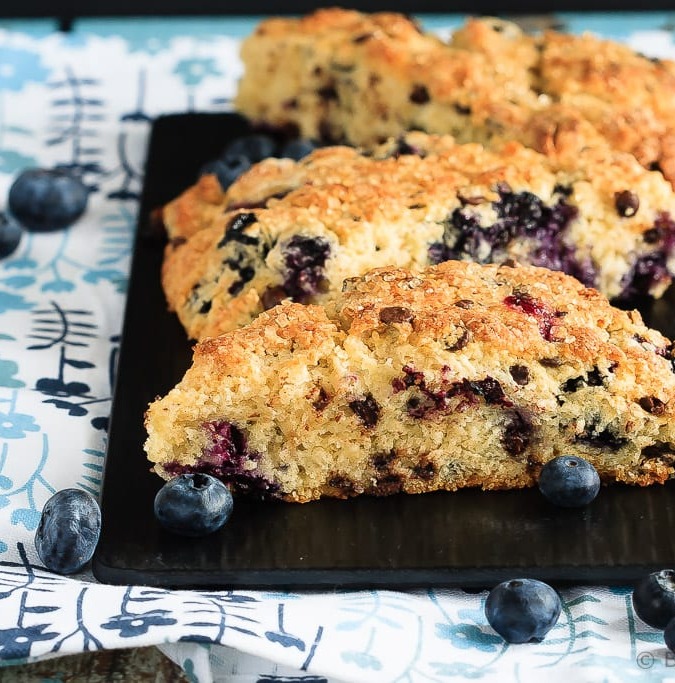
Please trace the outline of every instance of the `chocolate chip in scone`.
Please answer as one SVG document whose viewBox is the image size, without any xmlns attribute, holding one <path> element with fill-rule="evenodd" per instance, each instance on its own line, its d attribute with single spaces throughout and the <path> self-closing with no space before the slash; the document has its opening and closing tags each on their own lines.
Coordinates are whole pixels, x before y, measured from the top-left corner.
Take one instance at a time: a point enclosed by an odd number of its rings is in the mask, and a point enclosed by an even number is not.
<svg viewBox="0 0 675 683">
<path fill-rule="evenodd" d="M 466 106 L 460 103 L 454 103 L 453 106 L 454 110 L 459 114 L 465 116 L 471 115 L 472 111 L 471 106 Z"/>
<path fill-rule="evenodd" d="M 561 358 L 557 357 L 552 357 L 548 358 L 543 358 L 538 360 L 539 364 L 545 367 L 556 368 L 561 366 L 565 363 Z"/>
<path fill-rule="evenodd" d="M 455 340 L 450 343 L 447 339 L 445 345 L 446 350 L 453 352 L 463 349 L 471 340 L 471 334 L 469 330 L 464 327 L 460 332 L 459 336 Z"/>
<path fill-rule="evenodd" d="M 466 299 L 462 299 L 455 302 L 454 305 L 460 308 L 465 309 L 469 309 L 473 308 L 474 304 L 475 303 L 471 300 Z"/>
<path fill-rule="evenodd" d="M 572 187 L 565 185 L 559 184 L 555 184 L 553 191 L 554 193 L 562 195 L 566 197 L 570 197 L 573 191 Z"/>
<path fill-rule="evenodd" d="M 647 396 L 639 399 L 638 402 L 642 409 L 651 414 L 658 416 L 662 415 L 665 411 L 665 403 L 656 397 L 652 396 Z"/>
<path fill-rule="evenodd" d="M 620 192 L 616 192 L 614 196 L 615 207 L 618 214 L 623 217 L 633 217 L 638 211 L 640 203 L 638 195 L 628 190 L 625 190 Z"/>
<path fill-rule="evenodd" d="M 391 156 L 394 158 L 404 155 L 413 155 L 423 157 L 424 155 L 423 150 L 407 142 L 402 136 L 397 139 L 395 148 L 392 151 Z"/>
<path fill-rule="evenodd" d="M 360 44 L 374 37 L 374 35 L 372 32 L 368 32 L 356 36 L 352 39 L 352 43 L 356 44 Z"/>
<path fill-rule="evenodd" d="M 362 399 L 350 401 L 348 405 L 357 416 L 365 427 L 370 428 L 374 427 L 379 420 L 381 409 L 374 397 L 369 393 Z"/>
<path fill-rule="evenodd" d="M 641 453 L 640 453 L 642 460 L 651 461 L 657 460 L 666 464 L 672 464 L 675 459 L 675 444 L 671 444 L 659 441 L 642 449 Z"/>
<path fill-rule="evenodd" d="M 370 492 L 375 495 L 391 495 L 400 492 L 402 489 L 402 480 L 400 475 L 393 473 L 387 473 L 382 477 L 377 479 Z"/>
<path fill-rule="evenodd" d="M 604 376 L 596 365 L 584 376 L 579 376 L 566 380 L 562 385 L 562 390 L 566 393 L 573 393 L 585 386 L 599 387 L 604 385 Z"/>
<path fill-rule="evenodd" d="M 600 428 L 600 418 L 597 416 L 589 420 L 583 432 L 575 437 L 575 441 L 587 444 L 591 446 L 617 451 L 628 442 L 627 438 L 619 436 L 613 427 L 607 424 L 604 428 Z"/>
<path fill-rule="evenodd" d="M 245 284 L 252 280 L 255 275 L 255 270 L 250 266 L 246 266 L 238 269 L 239 278 L 230 285 L 228 289 L 228 293 L 233 296 L 238 295 L 244 288 Z"/>
<path fill-rule="evenodd" d="M 388 470 L 392 462 L 396 457 L 396 453 L 393 449 L 387 453 L 378 453 L 372 457 L 371 462 L 374 468 L 378 471 L 383 471 Z"/>
<path fill-rule="evenodd" d="M 433 478 L 436 474 L 436 467 L 433 462 L 426 460 L 428 461 L 421 462 L 413 467 L 412 470 L 414 476 L 422 480 L 427 481 Z"/>
<path fill-rule="evenodd" d="M 334 85 L 328 85 L 320 88 L 316 91 L 317 95 L 324 101 L 338 100 L 338 94 L 336 89 Z"/>
<path fill-rule="evenodd" d="M 513 405 L 511 401 L 507 398 L 499 381 L 489 376 L 484 379 L 476 381 L 470 381 L 469 385 L 474 392 L 482 396 L 487 404 L 497 404 L 508 407 Z"/>
<path fill-rule="evenodd" d="M 419 84 L 415 84 L 409 96 L 410 101 L 415 104 L 427 104 L 430 100 L 430 96 L 426 86 Z"/>
<path fill-rule="evenodd" d="M 386 307 L 381 310 L 379 314 L 379 320 L 386 324 L 410 322 L 414 319 L 414 315 L 408 308 L 397 306 L 393 306 L 391 307 Z"/>
<path fill-rule="evenodd" d="M 199 309 L 199 314 L 205 315 L 209 313 L 212 307 L 212 301 L 210 300 L 205 300 L 201 305 Z"/>
<path fill-rule="evenodd" d="M 522 454 L 528 448 L 531 439 L 533 428 L 530 422 L 519 412 L 515 412 L 506 426 L 501 440 L 504 448 L 509 454 L 514 456 Z"/>
<path fill-rule="evenodd" d="M 347 494 L 351 494 L 356 493 L 357 487 L 353 481 L 345 476 L 340 474 L 335 474 L 330 476 L 327 482 L 328 486 L 343 491 Z"/>
<path fill-rule="evenodd" d="M 256 213 L 248 212 L 246 213 L 240 213 L 236 215 L 230 220 L 226 226 L 223 237 L 218 243 L 216 247 L 220 249 L 230 242 L 236 242 L 246 245 L 257 245 L 259 242 L 255 236 L 248 235 L 243 232 L 245 228 L 257 222 L 257 218 Z"/>
<path fill-rule="evenodd" d="M 510 367 L 509 371 L 515 383 L 519 385 L 524 386 L 528 384 L 530 380 L 530 372 L 528 367 L 523 365 L 516 364 Z"/>
<path fill-rule="evenodd" d="M 312 402 L 314 409 L 320 412 L 328 405 L 330 401 L 330 397 L 326 390 L 322 387 L 319 387 L 317 391 L 314 399 Z"/>
</svg>

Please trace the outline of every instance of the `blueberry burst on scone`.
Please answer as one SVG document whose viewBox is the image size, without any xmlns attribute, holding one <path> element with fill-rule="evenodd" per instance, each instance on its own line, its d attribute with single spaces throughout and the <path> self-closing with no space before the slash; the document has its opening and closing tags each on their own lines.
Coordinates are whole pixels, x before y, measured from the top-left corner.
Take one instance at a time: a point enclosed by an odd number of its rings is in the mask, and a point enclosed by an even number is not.
<svg viewBox="0 0 675 683">
<path fill-rule="evenodd" d="M 586 149 L 570 161 L 553 160 L 513 142 L 494 152 L 474 144 L 459 145 L 450 137 L 410 133 L 379 148 L 369 156 L 347 147 L 321 148 L 298 163 L 289 159 L 269 159 L 258 164 L 223 192 L 215 176 L 207 175 L 164 209 L 163 216 L 170 240 L 163 269 L 163 285 L 171 309 L 176 311 L 189 336 L 198 339 L 240 327 L 284 299 L 319 304 L 341 288 L 343 279 L 389 265 L 417 269 L 452 259 L 499 264 L 510 259 L 566 272 L 615 301 L 629 301 L 643 295 L 660 296 L 670 283 L 675 267 L 675 192 L 660 173 L 647 171 L 630 155 L 602 148 Z"/>
<path fill-rule="evenodd" d="M 500 143 L 513 139 L 550 156 L 575 155 L 588 146 L 605 145 L 634 155 L 645 168 L 659 168 L 671 182 L 675 181 L 675 61 L 650 59 L 623 45 L 587 34 L 575 35 L 546 31 L 538 35 L 526 35 L 516 24 L 492 18 L 470 19 L 446 42 L 431 33 L 424 33 L 412 19 L 397 13 L 366 14 L 331 7 L 300 18 L 274 18 L 263 21 L 243 43 L 241 53 L 244 69 L 234 107 L 253 122 L 281 128 L 295 127 L 302 137 L 369 146 L 408 130 L 454 135 L 460 142 Z"/>
<path fill-rule="evenodd" d="M 323 496 L 346 497 L 365 494 L 417 493 L 473 486 L 496 490 L 535 485 L 542 465 L 561 454 L 581 457 L 593 464 L 602 481 L 646 485 L 667 480 L 675 471 L 675 380 L 672 345 L 663 335 L 644 326 L 638 313 L 614 309 L 600 293 L 561 273 L 531 266 L 489 265 L 453 260 L 418 273 L 393 268 L 380 269 L 351 280 L 323 307 L 288 302 L 260 315 L 251 325 L 196 344 L 193 364 L 181 382 L 164 397 L 151 404 L 145 417 L 148 434 L 145 449 L 156 473 L 167 479 L 182 473 L 201 472 L 215 476 L 239 492 L 303 503 Z"/>
</svg>

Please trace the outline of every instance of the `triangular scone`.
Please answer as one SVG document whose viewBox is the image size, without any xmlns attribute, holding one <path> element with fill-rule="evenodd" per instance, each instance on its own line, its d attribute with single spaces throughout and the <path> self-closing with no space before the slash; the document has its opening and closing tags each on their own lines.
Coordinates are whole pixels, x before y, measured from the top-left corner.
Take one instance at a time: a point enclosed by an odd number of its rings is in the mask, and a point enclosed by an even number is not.
<svg viewBox="0 0 675 683">
<path fill-rule="evenodd" d="M 618 481 L 644 485 L 664 481 L 673 475 L 675 454 L 675 381 L 669 340 L 644 325 L 638 313 L 614 309 L 600 293 L 561 273 L 530 266 L 479 264 L 451 261 L 417 274 L 398 269 L 381 269 L 346 282 L 345 291 L 324 307 L 287 303 L 271 309 L 247 327 L 199 343 L 183 381 L 147 409 L 147 454 L 156 472 L 166 478 L 179 473 L 199 471 L 213 474 L 242 492 L 302 502 L 325 496 L 383 495 L 401 491 L 414 493 L 471 486 L 500 489 L 533 485 L 541 464 L 560 454 L 582 455 L 596 466 L 604 482 Z"/>
<path fill-rule="evenodd" d="M 631 156 L 604 149 L 586 149 L 566 166 L 513 142 L 495 153 L 475 144 L 458 145 L 449 137 L 412 133 L 379 149 L 377 156 L 369 157 L 347 147 L 322 148 L 300 162 L 273 159 L 258 165 L 217 198 L 209 193 L 209 176 L 164 210 L 171 241 L 167 249 L 161 278 L 167 299 L 191 338 L 199 339 L 237 328 L 286 297 L 302 303 L 322 303 L 340 289 L 345 278 L 390 265 L 417 270 L 452 258 L 494 264 L 514 257 L 517 261 L 564 271 L 613 299 L 625 301 L 640 295 L 660 296 L 670 284 L 675 268 L 675 191 L 660 173 L 647 171 Z"/>
<path fill-rule="evenodd" d="M 368 146 L 411 129 L 454 136 L 460 141 L 492 145 L 515 139 L 550 156 L 575 155 L 588 146 L 604 145 L 635 155 L 646 168 L 659 168 L 675 183 L 675 61 L 642 56 L 626 45 L 587 34 L 577 35 L 548 31 L 528 36 L 516 24 L 492 18 L 471 18 L 446 42 L 422 30 L 414 21 L 400 14 L 358 12 L 329 7 L 299 18 L 264 19 L 242 45 L 243 74 L 234 103 L 236 109 L 257 124 L 284 129 L 295 128 L 302 136 Z"/>
</svg>

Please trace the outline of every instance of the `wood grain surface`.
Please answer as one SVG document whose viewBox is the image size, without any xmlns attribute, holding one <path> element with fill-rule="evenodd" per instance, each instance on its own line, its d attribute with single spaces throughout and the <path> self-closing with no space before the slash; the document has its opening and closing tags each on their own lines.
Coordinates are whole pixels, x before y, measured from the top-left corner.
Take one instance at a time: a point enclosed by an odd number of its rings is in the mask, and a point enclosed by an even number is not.
<svg viewBox="0 0 675 683">
<path fill-rule="evenodd" d="M 120 682 L 147 683 L 189 683 L 182 670 L 154 647 L 120 650 L 112 650 L 68 656 L 19 666 L 0 668 L 0 683 L 116 683 Z"/>
</svg>

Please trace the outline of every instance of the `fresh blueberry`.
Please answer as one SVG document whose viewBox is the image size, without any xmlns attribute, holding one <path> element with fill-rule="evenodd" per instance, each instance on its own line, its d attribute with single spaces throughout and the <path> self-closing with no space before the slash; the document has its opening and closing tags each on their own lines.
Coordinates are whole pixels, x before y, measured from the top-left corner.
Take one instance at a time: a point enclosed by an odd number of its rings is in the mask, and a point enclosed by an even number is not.
<svg viewBox="0 0 675 683">
<path fill-rule="evenodd" d="M 58 491 L 45 504 L 35 536 L 35 547 L 42 563 L 51 571 L 61 574 L 71 574 L 81 570 L 92 557 L 99 539 L 101 527 L 101 513 L 98 504 L 91 494 L 78 489 L 71 488 Z"/>
<path fill-rule="evenodd" d="M 232 183 L 241 175 L 251 167 L 251 163 L 245 156 L 239 155 L 225 155 L 221 158 L 207 163 L 200 170 L 200 175 L 211 174 L 215 174 L 223 190 L 227 190 Z"/>
<path fill-rule="evenodd" d="M 11 255 L 15 251 L 19 244 L 22 236 L 22 230 L 19 224 L 4 212 L 0 212 L 0 258 L 4 258 Z"/>
<path fill-rule="evenodd" d="M 221 481 L 210 475 L 201 473 L 191 473 L 178 475 L 165 484 L 155 497 L 154 506 L 155 515 L 160 524 L 167 530 L 180 535 L 197 537 L 206 535 L 216 531 L 229 519 L 233 508 L 233 500 L 230 491 Z"/>
<path fill-rule="evenodd" d="M 564 507 L 579 507 L 587 505 L 597 496 L 600 488 L 600 478 L 594 466 L 583 458 L 575 456 L 560 456 L 553 459 L 544 465 L 539 475 L 538 486 L 543 495 L 553 504 Z"/>
<path fill-rule="evenodd" d="M 540 642 L 557 622 L 561 611 L 561 601 L 556 591 L 549 585 L 540 581 L 531 579 L 516 579 L 501 583 L 491 590 L 485 604 L 485 612 L 488 622 L 497 633 L 509 643 Z"/>
<path fill-rule="evenodd" d="M 668 569 L 652 573 L 640 580 L 634 589 L 632 599 L 634 610 L 643 622 L 657 629 L 664 629 L 675 616 L 675 570 Z"/>
<path fill-rule="evenodd" d="M 266 158 L 274 156 L 276 151 L 276 142 L 270 137 L 263 134 L 252 134 L 236 138 L 228 144 L 224 151 L 223 156 L 227 156 L 231 155 L 236 156 L 245 156 L 252 163 L 256 163 Z"/>
<path fill-rule="evenodd" d="M 16 179 L 10 188 L 8 199 L 8 207 L 10 212 L 25 229 L 30 231 L 43 232 L 63 229 L 74 223 L 85 211 L 88 199 L 88 190 L 80 178 L 63 169 L 44 169 L 34 168 L 23 171 Z"/>
<path fill-rule="evenodd" d="M 289 158 L 298 161 L 305 157 L 315 150 L 318 146 L 312 140 L 304 139 L 294 139 L 284 144 L 280 151 L 279 156 L 283 158 Z"/>
<path fill-rule="evenodd" d="M 666 645 L 671 652 L 675 652 L 675 618 L 672 618 L 668 623 L 664 631 L 664 640 Z"/>
</svg>

